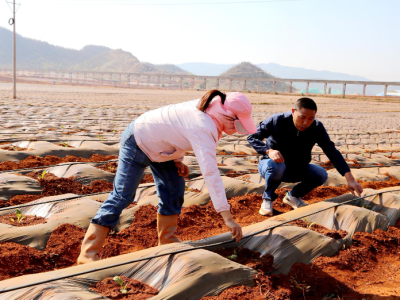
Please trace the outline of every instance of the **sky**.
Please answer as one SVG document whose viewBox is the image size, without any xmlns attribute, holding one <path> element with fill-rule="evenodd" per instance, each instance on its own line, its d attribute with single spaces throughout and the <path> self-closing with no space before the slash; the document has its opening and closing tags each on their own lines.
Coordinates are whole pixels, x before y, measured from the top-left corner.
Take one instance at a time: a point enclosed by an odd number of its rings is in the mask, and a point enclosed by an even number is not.
<svg viewBox="0 0 400 300">
<path fill-rule="evenodd" d="M 239 63 L 245 61 L 253 63 L 276 63 L 287 66 L 344 73 L 361 76 L 378 81 L 400 81 L 400 0 L 205 0 L 16 0 L 20 5 L 16 15 L 16 31 L 23 36 L 47 42 L 54 45 L 75 49 L 80 49 L 87 45 L 101 45 L 130 52 L 141 61 L 157 64 L 195 62 L 203 62 L 223 64 Z M 0 26 L 13 30 L 8 21 L 12 13 L 7 3 L 14 0 L 0 0 Z"/>
</svg>

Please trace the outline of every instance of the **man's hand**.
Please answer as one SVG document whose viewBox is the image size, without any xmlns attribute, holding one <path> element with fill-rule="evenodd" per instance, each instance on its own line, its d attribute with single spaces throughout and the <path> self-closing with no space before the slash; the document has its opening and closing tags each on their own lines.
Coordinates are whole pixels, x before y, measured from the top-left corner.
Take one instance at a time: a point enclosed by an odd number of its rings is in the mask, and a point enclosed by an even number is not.
<svg viewBox="0 0 400 300">
<path fill-rule="evenodd" d="M 281 153 L 277 150 L 269 149 L 266 153 L 269 157 L 270 158 L 275 162 L 279 163 L 283 163 L 284 161 L 284 159 Z"/>
<path fill-rule="evenodd" d="M 182 162 L 174 162 L 176 167 L 177 167 L 178 173 L 179 176 L 183 177 L 187 177 L 189 174 L 189 169 L 187 165 L 186 165 Z"/>
<path fill-rule="evenodd" d="M 348 185 L 348 186 L 350 190 L 354 197 L 357 193 L 357 196 L 361 197 L 361 193 L 363 192 L 363 188 L 361 186 L 354 178 L 351 172 L 348 172 L 344 175 L 347 181 Z"/>
<path fill-rule="evenodd" d="M 242 229 L 240 225 L 234 221 L 231 215 L 230 211 L 222 211 L 220 213 L 224 220 L 226 225 L 230 228 L 230 231 L 232 235 L 232 239 L 236 239 L 236 242 L 239 242 L 242 238 Z"/>
</svg>

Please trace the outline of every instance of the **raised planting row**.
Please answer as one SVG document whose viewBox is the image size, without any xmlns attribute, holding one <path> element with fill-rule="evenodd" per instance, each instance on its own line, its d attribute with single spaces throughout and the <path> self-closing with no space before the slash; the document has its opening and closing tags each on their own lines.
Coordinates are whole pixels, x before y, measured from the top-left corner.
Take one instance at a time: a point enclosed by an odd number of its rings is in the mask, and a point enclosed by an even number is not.
<svg viewBox="0 0 400 300">
<path fill-rule="evenodd" d="M 395 295 L 399 288 L 383 279 L 378 282 L 385 288 L 384 292 L 370 289 L 363 290 L 363 284 L 372 278 L 374 265 L 386 274 L 393 270 L 386 262 L 396 263 L 395 258 L 399 248 L 399 230 L 390 229 L 387 233 L 379 230 L 371 234 L 357 233 L 353 236 L 354 246 L 345 246 L 341 239 L 349 234 L 345 231 L 328 229 L 309 221 L 303 220 L 273 230 L 272 234 L 254 236 L 252 242 L 241 242 L 238 247 L 232 242 L 228 248 L 224 247 L 215 252 L 223 256 L 219 258 L 195 251 L 177 255 L 154 259 L 147 263 L 138 263 L 89 274 L 80 278 L 64 280 L 46 284 L 46 289 L 72 296 L 77 293 L 84 299 L 92 299 L 93 293 L 98 285 L 103 286 L 100 290 L 112 299 L 129 299 L 117 292 L 118 284 L 111 279 L 117 275 L 122 277 L 127 288 L 128 296 L 138 293 L 147 293 L 147 287 L 136 288 L 139 284 L 132 283 L 125 278 L 142 281 L 158 289 L 160 294 L 153 299 L 180 299 L 185 292 L 186 299 L 199 299 L 203 295 L 218 293 L 230 286 L 248 282 L 244 285 L 226 290 L 217 299 L 261 299 L 267 295 L 272 299 L 295 299 L 305 295 L 311 299 L 322 299 L 319 297 L 352 297 L 358 300 L 374 294 L 381 295 Z M 102 252 L 103 258 L 139 250 L 135 256 L 127 255 L 116 257 L 117 260 L 104 259 L 100 262 L 53 273 L 17 278 L 0 285 L 2 289 L 61 275 L 107 265 L 122 261 L 162 252 L 176 250 L 176 246 L 168 245 L 140 251 L 156 244 L 156 209 L 150 205 L 145 205 L 135 212 L 136 217 L 131 225 L 127 229 L 109 236 Z M 74 262 L 79 252 L 80 241 L 84 235 L 84 230 L 76 226 L 64 224 L 53 232 L 43 252 L 11 242 L 1 243 L 2 262 L 8 260 L 13 265 L 22 267 L 11 270 L 16 276 L 28 273 L 41 272 L 64 267 Z M 209 214 L 213 209 L 210 204 L 204 207 L 192 206 L 186 209 L 180 218 L 178 238 L 194 240 L 200 236 L 195 232 L 203 227 L 210 237 L 224 231 L 222 219 L 211 225 L 206 220 L 218 220 L 216 212 Z M 255 195 L 250 197 L 246 196 L 230 200 L 235 216 L 244 215 L 243 226 L 250 224 L 248 217 L 251 206 L 258 207 L 260 196 Z M 17 295 L 39 295 L 45 286 L 34 288 L 28 288 L 5 294 L 0 294 L 0 299 L 17 299 Z M 320 250 L 310 256 L 306 251 L 297 259 L 294 251 L 304 250 L 306 241 L 310 249 L 319 244 Z M 288 276 L 275 271 L 282 268 L 283 258 L 287 260 L 287 254 L 291 259 L 290 272 Z M 241 269 L 235 264 L 227 265 L 226 259 L 236 262 L 247 264 L 248 269 Z M 321 252 L 331 255 L 339 251 L 334 257 L 318 257 L 322 247 L 330 250 Z M 206 268 L 209 280 L 199 285 Z M 351 284 L 345 279 L 351 275 L 357 281 Z M 322 238 L 319 233 L 309 234 L 311 230 L 323 233 L 326 237 Z M 381 253 L 377 252 L 382 243 L 386 246 Z M 330 277 L 336 285 L 325 284 Z M 263 249 L 261 258 L 255 253 L 259 249 Z M 258 223 L 249 227 L 265 228 Z M 306 257 L 311 266 L 302 264 Z M 155 283 L 156 274 L 163 275 Z M 210 239 L 203 240 L 199 243 L 210 243 Z M 269 222 L 266 217 L 256 216 L 265 219 L 261 223 Z M 221 269 L 225 270 L 222 278 L 220 274 Z M 368 271 L 368 278 L 361 275 Z M 339 279 L 335 272 L 342 273 Z M 286 213 L 272 219 L 284 217 Z M 300 230 L 293 224 L 305 228 Z M 356 209 L 367 211 L 365 207 Z M 210 266 L 219 268 L 209 270 Z M 290 244 L 284 241 L 289 238 Z M 249 282 L 250 277 L 255 279 Z M 256 287 L 250 288 L 253 283 Z"/>
</svg>

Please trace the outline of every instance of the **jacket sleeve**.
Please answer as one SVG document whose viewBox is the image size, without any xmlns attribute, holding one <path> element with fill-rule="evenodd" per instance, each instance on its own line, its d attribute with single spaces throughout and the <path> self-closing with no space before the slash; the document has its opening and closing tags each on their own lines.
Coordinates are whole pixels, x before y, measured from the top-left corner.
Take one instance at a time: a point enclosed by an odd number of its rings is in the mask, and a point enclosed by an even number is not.
<svg viewBox="0 0 400 300">
<path fill-rule="evenodd" d="M 320 127 L 321 128 L 318 128 L 319 131 L 317 135 L 317 143 L 321 148 L 341 175 L 344 176 L 344 174 L 350 171 L 350 169 L 347 163 L 340 152 L 336 149 L 335 145 L 331 140 L 326 130 L 322 124 L 321 122 Z"/>
<path fill-rule="evenodd" d="M 268 119 L 264 120 L 258 124 L 256 133 L 248 135 L 247 139 L 250 144 L 257 152 L 258 153 L 262 155 L 265 155 L 267 150 L 271 148 L 270 147 L 267 142 L 265 144 L 263 140 L 267 138 L 272 134 L 273 124 L 273 119 L 274 118 L 270 117 Z"/>
<path fill-rule="evenodd" d="M 200 131 L 191 135 L 189 139 L 191 145 L 199 164 L 199 166 L 203 176 L 215 209 L 218 212 L 230 210 L 230 206 L 227 201 L 226 194 L 222 179 L 219 172 L 216 156 L 216 142 L 212 135 L 204 131 Z"/>
</svg>

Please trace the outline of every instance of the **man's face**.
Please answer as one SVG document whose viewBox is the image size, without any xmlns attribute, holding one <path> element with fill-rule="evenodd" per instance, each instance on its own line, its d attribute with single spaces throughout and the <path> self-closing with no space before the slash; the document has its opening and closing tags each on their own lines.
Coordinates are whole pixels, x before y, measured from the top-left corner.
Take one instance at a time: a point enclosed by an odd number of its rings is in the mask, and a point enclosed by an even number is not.
<svg viewBox="0 0 400 300">
<path fill-rule="evenodd" d="M 293 121 L 296 128 L 300 131 L 305 131 L 314 122 L 316 114 L 316 111 L 311 109 L 303 108 L 298 109 L 300 110 L 292 109 L 292 111 Z"/>
</svg>

